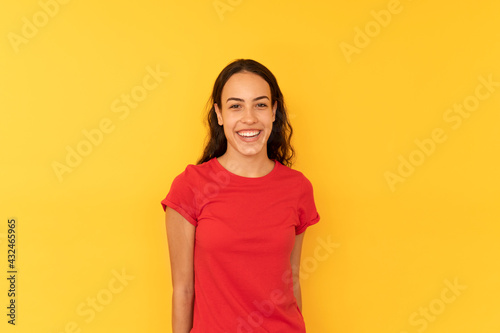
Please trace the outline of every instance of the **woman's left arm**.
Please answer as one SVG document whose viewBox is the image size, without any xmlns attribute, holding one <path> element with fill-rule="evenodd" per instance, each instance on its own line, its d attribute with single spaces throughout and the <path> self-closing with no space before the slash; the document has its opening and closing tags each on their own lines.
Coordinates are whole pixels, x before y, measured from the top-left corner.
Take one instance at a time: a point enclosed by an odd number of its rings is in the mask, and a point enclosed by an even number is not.
<svg viewBox="0 0 500 333">
<path fill-rule="evenodd" d="M 305 231 L 295 236 L 295 243 L 291 253 L 291 257 L 290 258 L 292 270 L 293 286 L 293 291 L 299 308 L 302 313 L 302 304 L 300 282 L 300 266 L 301 252 L 303 240 Z"/>
</svg>

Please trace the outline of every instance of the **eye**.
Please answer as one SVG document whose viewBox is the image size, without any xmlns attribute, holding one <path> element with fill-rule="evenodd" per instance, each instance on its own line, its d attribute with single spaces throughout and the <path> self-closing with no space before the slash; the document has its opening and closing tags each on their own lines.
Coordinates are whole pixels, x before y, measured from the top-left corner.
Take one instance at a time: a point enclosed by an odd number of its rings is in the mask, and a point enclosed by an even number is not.
<svg viewBox="0 0 500 333">
<path fill-rule="evenodd" d="M 261 103 L 257 104 L 257 107 L 260 108 L 266 108 L 267 106 L 268 105 L 264 103 Z"/>
<path fill-rule="evenodd" d="M 229 107 L 231 109 L 236 109 L 240 107 L 240 105 L 238 104 L 234 104 Z"/>
</svg>

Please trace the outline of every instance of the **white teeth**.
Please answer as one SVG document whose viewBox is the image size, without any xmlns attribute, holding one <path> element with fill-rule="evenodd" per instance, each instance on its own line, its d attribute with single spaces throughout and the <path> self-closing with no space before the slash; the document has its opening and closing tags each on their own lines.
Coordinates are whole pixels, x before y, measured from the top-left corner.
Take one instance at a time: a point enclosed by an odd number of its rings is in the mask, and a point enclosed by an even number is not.
<svg viewBox="0 0 500 333">
<path fill-rule="evenodd" d="M 257 135 L 261 132 L 259 131 L 247 131 L 243 132 L 236 132 L 241 136 L 248 137 L 252 137 Z"/>
</svg>

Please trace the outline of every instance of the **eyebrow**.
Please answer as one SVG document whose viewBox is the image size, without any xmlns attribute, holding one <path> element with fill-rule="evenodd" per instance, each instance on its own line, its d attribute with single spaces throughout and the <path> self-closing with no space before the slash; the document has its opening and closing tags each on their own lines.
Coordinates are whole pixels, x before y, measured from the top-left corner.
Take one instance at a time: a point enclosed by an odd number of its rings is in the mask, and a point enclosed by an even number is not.
<svg viewBox="0 0 500 333">
<path fill-rule="evenodd" d="M 244 100 L 240 98 L 232 97 L 231 97 L 227 99 L 226 103 L 230 101 L 230 100 L 241 101 L 239 102 L 244 102 Z M 262 99 L 268 99 L 269 101 L 269 97 L 265 96 L 259 96 L 261 97 L 257 97 L 252 100 L 255 101 Z"/>
</svg>

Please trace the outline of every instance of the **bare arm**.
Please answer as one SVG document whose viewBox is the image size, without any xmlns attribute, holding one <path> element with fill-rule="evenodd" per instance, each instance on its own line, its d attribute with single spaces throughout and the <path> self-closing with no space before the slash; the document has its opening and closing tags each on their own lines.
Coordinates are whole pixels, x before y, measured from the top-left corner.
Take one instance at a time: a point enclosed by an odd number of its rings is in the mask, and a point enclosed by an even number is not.
<svg viewBox="0 0 500 333">
<path fill-rule="evenodd" d="M 165 218 L 169 251 L 173 289 L 172 300 L 172 327 L 173 333 L 189 333 L 193 324 L 194 280 L 193 258 L 194 248 L 195 227 L 174 209 L 167 207 Z"/>
<path fill-rule="evenodd" d="M 296 298 L 299 309 L 302 311 L 302 304 L 299 271 L 300 273 L 300 266 L 301 252 L 303 240 L 305 232 L 300 233 L 302 234 L 296 235 L 295 239 L 295 243 L 290 258 L 292 270 L 293 286 L 293 290 L 295 298 Z"/>
</svg>

